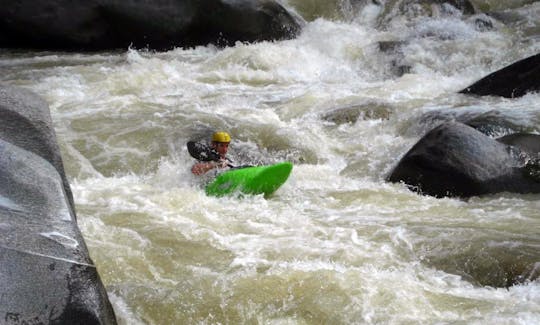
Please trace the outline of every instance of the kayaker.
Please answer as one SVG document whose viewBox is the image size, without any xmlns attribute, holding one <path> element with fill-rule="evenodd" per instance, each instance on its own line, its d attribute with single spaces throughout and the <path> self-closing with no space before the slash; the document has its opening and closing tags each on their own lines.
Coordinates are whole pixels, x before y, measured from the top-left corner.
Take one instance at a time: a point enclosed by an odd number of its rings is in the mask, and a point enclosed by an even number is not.
<svg viewBox="0 0 540 325">
<path fill-rule="evenodd" d="M 220 157 L 220 161 L 214 161 L 206 162 L 200 161 L 194 164 L 191 169 L 192 173 L 196 175 L 202 175 L 206 173 L 211 170 L 218 168 L 227 168 L 229 164 L 228 160 L 226 156 L 231 139 L 230 135 L 226 132 L 222 131 L 218 131 L 213 134 L 211 143 L 212 149 L 218 153 Z"/>
</svg>

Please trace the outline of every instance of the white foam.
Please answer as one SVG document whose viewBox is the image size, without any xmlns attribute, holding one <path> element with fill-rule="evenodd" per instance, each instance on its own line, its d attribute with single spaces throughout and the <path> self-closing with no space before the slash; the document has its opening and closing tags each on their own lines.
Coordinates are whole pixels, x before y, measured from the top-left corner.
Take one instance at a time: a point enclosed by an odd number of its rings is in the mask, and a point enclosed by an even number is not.
<svg viewBox="0 0 540 325">
<path fill-rule="evenodd" d="M 224 313 L 216 322 L 288 319 L 308 310 L 338 323 L 479 323 L 486 318 L 491 323 L 535 323 L 539 317 L 538 281 L 505 289 L 482 288 L 447 270 L 438 270 L 427 260 L 433 254 L 463 254 L 470 243 L 483 247 L 516 249 L 537 247 L 538 196 L 507 195 L 463 201 L 451 198 L 437 199 L 412 193 L 402 184 L 389 184 L 384 179 L 399 159 L 427 129 L 416 121 L 426 112 L 467 108 L 481 112 L 495 109 L 534 129 L 538 129 L 539 94 L 530 94 L 518 99 L 466 98 L 455 93 L 484 75 L 538 50 L 540 41 L 528 40 L 522 48 L 508 29 L 479 32 L 469 22 L 453 18 L 417 20 L 405 25 L 398 19 L 386 31 L 375 29 L 378 6 L 372 5 L 348 22 L 319 19 L 309 23 L 297 40 L 236 45 L 222 50 L 211 46 L 157 53 L 130 49 L 127 53 L 98 56 L 76 55 L 81 64 L 63 65 L 58 58 L 36 58 L 35 64 L 47 59 L 51 64 L 35 72 L 30 58 L 12 61 L 8 82 L 18 83 L 19 78 L 49 101 L 58 136 L 68 154 L 64 156 L 77 208 L 78 222 L 109 291 L 120 322 L 140 324 L 158 314 L 191 313 L 170 298 L 180 289 L 188 303 Z M 193 161 L 184 145 L 191 138 L 208 136 L 215 127 L 232 133 L 231 154 L 252 153 L 258 161 L 292 159 L 296 162 L 288 182 L 267 200 L 260 196 L 214 198 L 204 195 L 204 181 L 189 173 Z M 364 118 L 338 125 L 320 118 L 335 107 L 369 106 L 373 103 L 385 107 L 388 118 Z M 404 41 L 397 54 L 379 52 L 378 41 Z M 411 66 L 411 72 L 402 76 L 387 73 L 393 61 Z M 54 231 L 41 234 L 64 245 L 76 245 L 72 239 Z M 15 208 L 15 203 L 0 196 L 0 203 Z M 244 299 L 246 286 L 255 294 Z M 258 317 L 240 318 L 250 313 Z"/>
</svg>

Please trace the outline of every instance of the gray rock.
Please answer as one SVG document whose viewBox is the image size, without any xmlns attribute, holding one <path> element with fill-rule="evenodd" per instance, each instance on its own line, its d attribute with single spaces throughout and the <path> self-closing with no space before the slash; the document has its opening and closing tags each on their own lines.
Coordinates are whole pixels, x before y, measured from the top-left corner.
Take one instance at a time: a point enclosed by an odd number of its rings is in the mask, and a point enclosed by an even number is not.
<svg viewBox="0 0 540 325">
<path fill-rule="evenodd" d="M 508 135 L 498 138 L 497 137 L 497 141 L 509 145 L 517 147 L 521 150 L 526 153 L 532 158 L 537 157 L 540 153 L 540 135 L 536 134 L 522 133 L 516 133 Z"/>
<path fill-rule="evenodd" d="M 73 207 L 73 200 L 71 190 L 64 171 L 63 164 L 52 123 L 48 106 L 44 100 L 36 94 L 25 89 L 6 85 L 0 85 L 0 119 L 2 126 L 0 129 L 0 138 L 24 149 L 34 153 L 48 161 L 54 166 L 61 177 L 69 202 Z"/>
<path fill-rule="evenodd" d="M 383 103 L 369 102 L 355 105 L 335 108 L 325 113 L 321 117 L 322 119 L 339 125 L 347 123 L 356 123 L 358 119 L 364 120 L 377 119 L 381 119 L 388 120 L 392 112 L 392 107 Z"/>
<path fill-rule="evenodd" d="M 13 47 L 70 50 L 94 50 L 125 49 L 129 47 L 167 50 L 176 47 L 190 47 L 212 43 L 221 46 L 233 44 L 237 41 L 250 42 L 294 38 L 301 29 L 302 20 L 292 14 L 274 0 L 157 0 L 153 1 L 121 0 L 58 0 L 42 1 L 20 0 L 5 0 L 0 7 L 0 47 Z"/>
<path fill-rule="evenodd" d="M 412 189 L 428 195 L 439 197 L 449 196 L 466 197 L 507 191 L 518 193 L 540 193 L 540 182 L 528 174 L 525 169 L 526 164 L 521 151 L 517 148 L 503 144 L 464 124 L 453 122 L 447 122 L 430 131 L 405 154 L 388 178 L 389 182 L 402 182 L 406 184 Z"/>
<path fill-rule="evenodd" d="M 36 94 L 14 87 L 0 86 L 0 123 L 4 126 L 0 135 L 0 266 L 0 321 L 9 324 L 116 324 L 114 313 L 76 222 L 76 217 L 68 183 L 65 177 L 47 106 Z"/>
<path fill-rule="evenodd" d="M 460 91 L 460 93 L 477 95 L 482 96 L 490 95 L 499 96 L 510 98 L 520 97 L 529 92 L 540 91 L 540 54 L 537 54 L 516 62 L 504 68 L 494 72 L 483 78 L 471 85 Z"/>
</svg>

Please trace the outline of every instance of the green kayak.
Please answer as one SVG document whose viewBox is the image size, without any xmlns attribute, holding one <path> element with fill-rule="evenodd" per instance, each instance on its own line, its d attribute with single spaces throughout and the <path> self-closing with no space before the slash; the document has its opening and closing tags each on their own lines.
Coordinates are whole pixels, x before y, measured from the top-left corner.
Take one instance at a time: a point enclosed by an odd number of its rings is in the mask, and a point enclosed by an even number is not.
<svg viewBox="0 0 540 325">
<path fill-rule="evenodd" d="M 206 186 L 206 194 L 218 197 L 239 192 L 246 194 L 262 194 L 266 197 L 275 192 L 280 186 L 286 182 L 291 172 L 293 165 L 289 162 L 282 162 L 272 165 L 249 167 L 234 169 L 224 172 L 217 176 L 210 184 Z"/>
</svg>

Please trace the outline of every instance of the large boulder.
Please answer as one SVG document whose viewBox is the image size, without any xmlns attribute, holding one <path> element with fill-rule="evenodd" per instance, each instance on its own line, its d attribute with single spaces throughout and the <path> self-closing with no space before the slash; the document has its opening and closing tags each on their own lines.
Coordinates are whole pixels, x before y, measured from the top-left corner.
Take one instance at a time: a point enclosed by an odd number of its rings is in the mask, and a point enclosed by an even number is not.
<svg viewBox="0 0 540 325">
<path fill-rule="evenodd" d="M 540 90 L 540 54 L 537 54 L 516 62 L 502 69 L 492 73 L 460 91 L 459 93 L 481 95 L 479 96 L 494 95 L 509 98 L 521 97 L 527 93 Z"/>
<path fill-rule="evenodd" d="M 133 47 L 166 50 L 176 47 L 190 47 L 212 43 L 223 46 L 233 44 L 237 41 L 250 42 L 293 38 L 301 29 L 301 19 L 293 15 L 274 0 L 156 0 L 152 1 L 132 0 L 57 0 L 42 1 L 22 0 L 5 0 L 0 7 L 0 47 L 13 47 L 70 50 L 103 50 Z"/>
<path fill-rule="evenodd" d="M 64 171 L 62 160 L 58 147 L 47 103 L 41 97 L 30 91 L 24 89 L 6 85 L 0 85 L 0 120 L 2 123 L 0 130 L 0 139 L 38 155 L 52 164 L 61 178 L 66 192 L 66 197 L 69 201 L 70 205 L 74 205 L 71 190 Z"/>
<path fill-rule="evenodd" d="M 510 146 L 489 137 L 469 126 L 456 122 L 448 122 L 440 125 L 429 132 L 408 151 L 391 173 L 387 180 L 394 182 L 402 182 L 406 184 L 412 189 L 428 195 L 439 197 L 449 196 L 466 197 L 507 191 L 518 193 L 540 193 L 540 182 L 537 176 L 531 173 L 538 169 L 533 166 L 529 166 L 526 158 L 528 154 L 516 146 Z"/>
<path fill-rule="evenodd" d="M 66 179 L 47 104 L 35 94 L 19 88 L 0 85 L 0 182 L 0 290 L 0 323 L 13 324 L 116 324 L 115 316 L 102 283 L 90 257 L 84 241 L 76 222 L 76 216 L 69 185 Z"/>
</svg>

